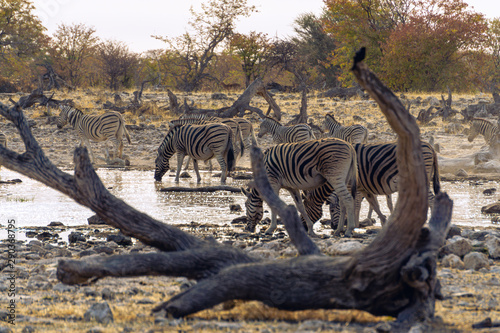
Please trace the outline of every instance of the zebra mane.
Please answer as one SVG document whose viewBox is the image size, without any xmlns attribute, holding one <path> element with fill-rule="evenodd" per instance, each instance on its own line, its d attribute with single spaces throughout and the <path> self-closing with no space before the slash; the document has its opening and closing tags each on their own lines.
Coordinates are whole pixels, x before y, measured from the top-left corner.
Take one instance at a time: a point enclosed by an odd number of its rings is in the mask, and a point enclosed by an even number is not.
<svg viewBox="0 0 500 333">
<path fill-rule="evenodd" d="M 329 113 L 325 115 L 325 118 L 331 118 L 332 121 L 336 123 L 340 124 L 335 118 L 333 114 Z"/>
<path fill-rule="evenodd" d="M 495 126 L 490 120 L 482 118 L 472 118 L 472 122 L 484 122 L 492 125 Z"/>
<path fill-rule="evenodd" d="M 272 122 L 280 126 L 282 126 L 280 122 L 277 120 L 273 118 L 267 116 L 266 115 L 262 121 L 266 120 L 270 120 Z"/>
</svg>

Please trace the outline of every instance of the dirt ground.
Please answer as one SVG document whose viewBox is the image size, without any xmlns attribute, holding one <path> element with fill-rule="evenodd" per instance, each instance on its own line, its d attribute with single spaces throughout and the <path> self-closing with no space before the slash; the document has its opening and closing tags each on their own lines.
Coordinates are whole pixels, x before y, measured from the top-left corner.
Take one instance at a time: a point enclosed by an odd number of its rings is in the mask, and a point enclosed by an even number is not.
<svg viewBox="0 0 500 333">
<path fill-rule="evenodd" d="M 139 243 L 127 247 L 104 240 L 101 236 L 117 232 L 109 227 L 74 227 L 70 229 L 94 236 L 96 240 L 68 245 L 45 239 L 32 241 L 28 244 L 19 244 L 19 264 L 20 276 L 17 280 L 20 297 L 18 301 L 18 319 L 15 327 L 2 322 L 0 329 L 9 328 L 16 332 L 54 332 L 64 330 L 70 332 L 195 332 L 203 331 L 280 332 L 316 332 L 320 331 L 379 332 L 398 331 L 389 325 L 395 318 L 373 316 L 365 312 L 354 310 L 336 311 L 324 310 L 289 312 L 272 309 L 257 302 L 237 302 L 231 310 L 222 305 L 182 319 L 172 319 L 150 314 L 152 308 L 187 287 L 193 282 L 183 278 L 143 277 L 120 279 L 107 278 L 87 286 L 66 286 L 58 283 L 55 271 L 58 260 L 62 257 L 80 258 L 89 255 L 98 255 L 102 247 L 110 248 L 110 253 L 148 252 L 154 250 Z M 427 327 L 414 326 L 413 332 L 427 331 L 430 326 L 433 331 L 472 331 L 472 325 L 489 317 L 495 322 L 500 322 L 500 260 L 489 258 L 490 268 L 477 271 L 449 268 L 439 265 L 439 275 L 445 299 L 436 303 L 436 321 Z M 467 139 L 468 124 L 463 124 L 459 115 L 445 122 L 438 118 L 421 128 L 422 139 L 428 140 L 432 137 L 438 146 L 441 177 L 448 179 L 499 179 L 500 163 L 494 160 L 481 163 L 474 163 L 476 153 L 488 150 L 481 136 L 471 143 Z M 167 130 L 166 122 L 173 117 L 166 112 L 160 112 L 162 104 L 168 104 L 165 93 L 147 93 L 144 101 L 153 101 L 160 106 L 154 113 L 140 115 L 124 114 L 130 132 L 132 144 L 125 143 L 124 152 L 130 162 L 129 168 L 153 170 L 157 149 Z M 396 138 L 374 101 L 359 99 L 345 101 L 316 97 L 311 93 L 308 108 L 310 120 L 319 126 L 326 113 L 332 112 L 340 122 L 346 125 L 360 123 L 369 129 L 369 143 L 393 142 Z M 24 111 L 33 124 L 32 131 L 50 160 L 59 168 L 72 168 L 72 149 L 79 141 L 73 129 L 68 127 L 58 130 L 45 114 L 46 108 L 35 108 Z M 231 226 L 209 226 L 197 230 L 185 225 L 183 229 L 200 234 L 231 234 L 233 244 L 266 258 L 279 258 L 295 256 L 296 252 L 284 235 L 256 238 L 244 237 Z M 88 92 L 75 98 L 78 107 L 87 112 L 102 113 L 101 106 L 107 99 L 112 100 L 112 94 Z M 274 97 L 284 113 L 282 123 L 287 123 L 300 107 L 300 96 L 296 94 L 278 94 Z M 113 314 L 113 322 L 85 321 L 85 313 L 93 303 L 107 302 Z M 213 101 L 208 94 L 194 94 L 185 96 L 201 108 L 215 108 L 229 105 L 237 98 L 237 94 L 228 94 L 228 100 Z M 7 135 L 10 149 L 21 152 L 25 149 L 16 129 L 4 119 L 0 119 L 0 130 Z M 325 253 L 339 255 L 328 250 L 336 244 L 356 241 L 363 246 L 372 240 L 367 236 L 357 239 L 318 239 L 318 244 Z M 490 96 L 456 96 L 453 108 L 460 110 L 471 104 L 491 100 Z M 427 95 L 420 99 L 416 96 L 407 96 L 407 100 L 414 101 L 409 111 L 416 116 L 419 110 L 428 107 Z M 0 318 L 5 318 L 6 276 L 0 272 Z M 58 233 L 69 229 L 64 227 L 46 227 L 40 232 Z M 238 163 L 239 168 L 248 169 L 250 165 L 247 154 Z M 92 144 L 94 153 L 103 157 L 103 144 Z M 267 105 L 263 99 L 256 98 L 254 105 L 266 111 Z M 259 139 L 259 145 L 265 148 L 271 145 L 271 138 Z M 255 115 L 245 116 L 252 121 L 257 132 L 259 121 Z M 95 167 L 107 167 L 104 162 L 98 160 Z M 2 242 L 0 248 L 5 256 L 6 243 Z M 493 226 L 487 232 L 498 232 L 498 228 Z M 0 102 L 9 104 L 5 95 Z M 461 168 L 467 173 L 458 173 Z"/>
</svg>

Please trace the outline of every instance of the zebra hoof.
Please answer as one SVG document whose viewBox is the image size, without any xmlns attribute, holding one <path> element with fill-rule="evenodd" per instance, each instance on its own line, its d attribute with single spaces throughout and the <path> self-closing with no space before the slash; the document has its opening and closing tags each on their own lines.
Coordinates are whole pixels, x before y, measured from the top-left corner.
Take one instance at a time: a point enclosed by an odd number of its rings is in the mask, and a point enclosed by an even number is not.
<svg viewBox="0 0 500 333">
<path fill-rule="evenodd" d="M 353 233 L 351 230 L 347 230 L 345 233 L 345 237 L 352 237 Z"/>
<path fill-rule="evenodd" d="M 338 237 L 342 236 L 341 235 L 341 232 L 343 232 L 339 230 L 335 230 L 333 233 L 333 236 Z"/>
</svg>

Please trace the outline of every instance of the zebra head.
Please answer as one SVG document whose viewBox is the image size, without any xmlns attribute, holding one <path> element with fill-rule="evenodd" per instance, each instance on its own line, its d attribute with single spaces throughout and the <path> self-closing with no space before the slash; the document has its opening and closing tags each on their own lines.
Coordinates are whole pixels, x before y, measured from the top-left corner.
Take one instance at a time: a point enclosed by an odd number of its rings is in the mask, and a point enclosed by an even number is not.
<svg viewBox="0 0 500 333">
<path fill-rule="evenodd" d="M 471 142 L 480 134 L 480 129 L 479 131 L 480 125 L 481 124 L 477 121 L 473 121 L 471 124 L 468 139 L 468 141 Z"/>
<path fill-rule="evenodd" d="M 261 122 L 257 136 L 258 138 L 262 138 L 264 135 L 269 133 L 272 134 L 273 132 L 273 128 L 275 128 L 279 126 L 281 126 L 277 121 L 271 118 L 267 117 L 263 118 L 265 119 L 260 119 Z"/>
<path fill-rule="evenodd" d="M 160 145 L 155 161 L 155 168 L 154 179 L 157 181 L 161 181 L 163 176 L 170 168 L 169 164 L 169 160 L 172 155 L 174 151 L 172 145 L 172 141 L 174 132 L 177 127 L 175 127 L 169 131 Z"/>
<path fill-rule="evenodd" d="M 329 113 L 326 116 L 325 114 L 325 118 L 322 124 L 322 129 L 328 131 L 332 128 L 336 128 L 340 126 L 340 124 L 335 118 L 333 114 Z"/>
<path fill-rule="evenodd" d="M 254 232 L 257 224 L 262 220 L 263 214 L 263 202 L 261 198 L 259 193 L 254 188 L 250 189 L 250 188 L 247 189 L 241 188 L 242 193 L 246 195 L 247 197 L 245 204 L 247 219 L 247 225 L 245 229 L 249 231 Z"/>
<path fill-rule="evenodd" d="M 60 112 L 59 116 L 56 121 L 56 124 L 58 129 L 62 129 L 68 122 L 68 115 L 72 108 L 70 106 L 66 105 L 60 105 L 59 107 L 61 111 Z"/>
</svg>

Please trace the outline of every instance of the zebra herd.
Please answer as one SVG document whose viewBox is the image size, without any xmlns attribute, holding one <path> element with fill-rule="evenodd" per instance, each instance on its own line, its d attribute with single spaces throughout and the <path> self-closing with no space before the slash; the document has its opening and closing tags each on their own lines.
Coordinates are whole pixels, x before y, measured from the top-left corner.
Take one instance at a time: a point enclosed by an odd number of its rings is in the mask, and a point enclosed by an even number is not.
<svg viewBox="0 0 500 333">
<path fill-rule="evenodd" d="M 386 220 L 379 207 L 376 196 L 383 195 L 388 196 L 388 206 L 392 212 L 391 194 L 397 191 L 398 176 L 395 143 L 377 144 L 368 144 L 368 130 L 362 125 L 342 126 L 332 114 L 326 114 L 323 123 L 323 129 L 328 131 L 329 138 L 317 139 L 309 125 L 284 126 L 271 117 L 262 118 L 257 137 L 261 138 L 266 134 L 270 134 L 275 145 L 264 152 L 264 162 L 272 189 L 277 193 L 283 188 L 289 191 L 304 221 L 310 235 L 314 235 L 313 224 L 321 217 L 323 203 L 330 203 L 332 222 L 339 221 L 335 234 L 341 233 L 347 220 L 346 236 L 351 235 L 359 220 L 359 209 L 362 198 L 366 198 L 379 217 L 383 224 Z M 234 168 L 238 160 L 251 145 L 258 145 L 252 123 L 243 118 L 224 119 L 197 115 L 183 117 L 169 122 L 169 130 L 159 146 L 155 164 L 154 180 L 160 181 L 170 166 L 169 159 L 177 153 L 177 167 L 175 182 L 179 181 L 180 172 L 185 156 L 192 158 L 198 182 L 202 181 L 197 163 L 215 158 L 221 167 L 221 183 L 225 183 L 228 175 Z M 81 111 L 69 106 L 62 106 L 57 122 L 57 127 L 61 128 L 68 123 L 75 129 L 80 138 L 80 142 L 89 148 L 92 160 L 94 159 L 88 140 L 100 142 L 110 139 L 115 147 L 115 156 L 123 157 L 123 135 L 131 143 L 124 119 L 119 112 L 107 112 L 99 116 L 84 115 Z M 247 230 L 253 230 L 263 217 L 262 199 L 256 188 L 241 189 L 246 196 Z M 434 195 L 440 191 L 439 174 L 436 153 L 430 144 L 422 142 L 423 155 L 428 179 L 433 181 Z M 498 127 L 486 120 L 477 118 L 472 121 L 468 140 L 472 141 L 478 134 L 482 134 L 489 145 L 498 142 Z M 273 211 L 271 224 L 266 233 L 273 233 L 276 228 L 276 216 Z M 6 136 L 0 132 L 0 145 L 6 146 Z M 429 199 L 432 203 L 433 193 L 429 192 Z"/>
</svg>

